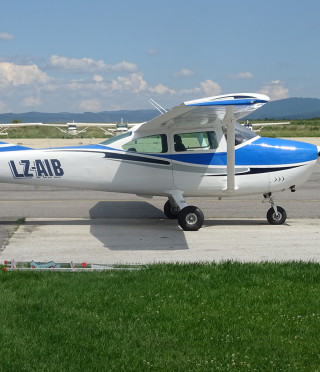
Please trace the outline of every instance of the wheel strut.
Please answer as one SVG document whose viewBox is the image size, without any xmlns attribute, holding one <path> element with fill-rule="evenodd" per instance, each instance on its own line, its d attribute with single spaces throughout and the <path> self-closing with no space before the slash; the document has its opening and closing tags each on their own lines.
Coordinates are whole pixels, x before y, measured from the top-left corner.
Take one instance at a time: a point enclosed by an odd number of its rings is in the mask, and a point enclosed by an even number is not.
<svg viewBox="0 0 320 372">
<path fill-rule="evenodd" d="M 275 205 L 271 192 L 267 194 L 263 194 L 265 199 L 269 199 L 268 202 L 270 202 L 271 206 L 267 213 L 267 219 L 270 224 L 277 225 L 283 224 L 286 220 L 287 217 L 286 212 L 283 208 Z"/>
<path fill-rule="evenodd" d="M 168 201 L 166 203 L 164 207 L 164 212 L 168 218 L 177 218 L 180 226 L 183 230 L 188 231 L 195 231 L 199 230 L 202 226 L 204 221 L 204 216 L 201 210 L 194 206 L 189 206 L 184 199 L 183 195 L 181 190 L 173 190 L 168 197 Z"/>
</svg>

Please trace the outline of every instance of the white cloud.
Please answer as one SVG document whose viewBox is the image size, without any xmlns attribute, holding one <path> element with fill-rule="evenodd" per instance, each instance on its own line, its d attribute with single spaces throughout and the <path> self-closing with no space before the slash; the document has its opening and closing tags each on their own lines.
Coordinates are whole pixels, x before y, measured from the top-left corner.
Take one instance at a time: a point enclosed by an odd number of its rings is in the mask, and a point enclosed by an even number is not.
<svg viewBox="0 0 320 372">
<path fill-rule="evenodd" d="M 153 56 L 154 55 L 158 55 L 159 53 L 159 51 L 153 48 L 149 48 L 147 52 L 149 56 L 150 55 Z"/>
<path fill-rule="evenodd" d="M 93 76 L 93 80 L 97 83 L 100 83 L 104 80 L 102 76 L 96 74 Z"/>
<path fill-rule="evenodd" d="M 179 93 L 184 96 L 185 95 L 197 95 L 201 94 L 201 90 L 202 91 L 200 87 L 194 87 L 192 88 L 185 88 L 180 90 Z"/>
<path fill-rule="evenodd" d="M 222 90 L 219 84 L 211 80 L 207 80 L 205 81 L 200 83 L 200 87 L 202 92 L 207 96 L 214 96 L 220 94 Z"/>
<path fill-rule="evenodd" d="M 229 78 L 235 80 L 239 80 L 252 79 L 253 78 L 253 74 L 249 72 L 240 72 L 242 73 L 235 74 L 231 74 L 230 73 Z"/>
<path fill-rule="evenodd" d="M 46 112 L 59 112 L 63 111 L 74 112 L 109 110 L 116 109 L 136 109 L 148 106 L 147 101 L 151 93 L 154 99 L 160 98 L 161 104 L 165 107 L 169 107 L 187 100 L 215 95 L 221 93 L 221 88 L 219 84 L 211 80 L 200 82 L 197 86 L 183 89 L 177 89 L 164 83 L 158 82 L 150 87 L 141 72 L 123 73 L 117 73 L 116 77 L 108 79 L 98 71 L 93 71 L 90 77 L 87 72 L 80 75 L 78 79 L 71 79 L 65 76 L 61 77 L 57 75 L 51 77 L 45 73 L 35 64 L 15 64 L 7 62 L 0 62 L 0 89 L 5 87 L 5 93 L 1 96 L 0 109 L 3 113 L 4 109 L 16 112 L 24 112 L 27 107 Z M 77 62 L 73 68 L 79 63 L 77 68 L 82 69 L 85 65 L 90 66 L 91 61 L 93 61 L 93 67 L 97 67 L 94 60 L 77 60 Z M 130 63 L 127 67 L 121 62 L 113 67 L 120 70 L 123 68 L 130 69 Z M 61 63 L 66 62 L 66 66 L 73 61 L 59 59 L 55 61 Z M 184 72 L 186 76 L 189 72 Z"/>
<path fill-rule="evenodd" d="M 211 80 L 207 80 L 203 82 L 200 82 L 199 86 L 198 86 L 191 88 L 186 88 L 182 89 L 179 91 L 179 95 L 183 97 L 183 100 L 200 98 L 218 95 L 220 94 L 222 90 L 221 86 L 217 83 Z"/>
<path fill-rule="evenodd" d="M 287 98 L 289 97 L 289 92 L 288 88 L 286 88 L 280 80 L 275 80 L 270 83 L 264 84 L 262 88 L 262 89 L 258 92 L 264 94 L 270 97 L 271 100 L 277 100 Z"/>
<path fill-rule="evenodd" d="M 147 89 L 147 84 L 144 80 L 141 73 L 133 73 L 128 76 L 121 76 L 117 77 L 117 79 L 112 81 L 111 85 L 111 89 L 114 91 L 128 91 L 128 90 L 134 93 L 137 93 L 143 91 Z"/>
<path fill-rule="evenodd" d="M 194 75 L 194 71 L 191 70 L 186 68 L 184 68 L 179 71 L 173 74 L 173 77 L 176 78 L 186 78 Z"/>
<path fill-rule="evenodd" d="M 30 107 L 36 107 L 41 106 L 42 102 L 40 98 L 32 97 L 31 96 L 23 99 L 22 104 L 23 106 Z"/>
<path fill-rule="evenodd" d="M 124 61 L 121 62 L 115 65 L 107 65 L 107 70 L 115 72 L 136 72 L 138 69 L 136 64 L 130 62 Z"/>
<path fill-rule="evenodd" d="M 150 87 L 149 90 L 150 92 L 158 94 L 158 95 L 169 94 L 171 95 L 176 93 L 175 90 L 173 90 L 162 84 L 158 84 L 158 85 L 154 87 Z"/>
<path fill-rule="evenodd" d="M 0 33 L 0 41 L 6 41 L 14 39 L 14 35 L 7 33 Z"/>
<path fill-rule="evenodd" d="M 51 55 L 49 62 L 49 66 L 54 69 L 67 72 L 80 73 L 96 72 L 100 71 L 113 72 L 133 72 L 137 71 L 137 65 L 131 62 L 123 61 L 114 65 L 107 64 L 102 60 L 96 61 L 90 58 L 85 58 L 79 59 L 63 57 L 56 55 Z"/>
<path fill-rule="evenodd" d="M 16 86 L 21 85 L 25 85 L 39 83 L 47 83 L 50 79 L 48 75 L 40 70 L 37 65 L 16 65 L 12 63 L 6 62 L 0 62 L 0 88 L 1 86 L 5 87 L 11 85 Z"/>
<path fill-rule="evenodd" d="M 85 100 L 82 100 L 79 105 L 79 108 L 84 111 L 87 112 L 96 112 L 100 110 L 101 110 L 101 105 L 99 100 L 97 99 L 89 99 Z"/>
<path fill-rule="evenodd" d="M 94 60 L 90 58 L 74 59 L 70 59 L 66 57 L 62 57 L 55 55 L 50 56 L 49 65 L 58 70 L 73 72 L 88 72 L 106 70 L 106 65 L 102 60 L 98 61 L 94 61 Z"/>
</svg>

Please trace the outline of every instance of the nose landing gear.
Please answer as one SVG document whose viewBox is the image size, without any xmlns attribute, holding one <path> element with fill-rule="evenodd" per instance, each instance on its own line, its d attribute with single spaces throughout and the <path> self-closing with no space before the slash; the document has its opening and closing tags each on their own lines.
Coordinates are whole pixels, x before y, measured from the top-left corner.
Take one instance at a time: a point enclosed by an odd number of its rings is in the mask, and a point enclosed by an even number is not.
<svg viewBox="0 0 320 372">
<path fill-rule="evenodd" d="M 269 202 L 271 203 L 271 208 L 268 210 L 267 215 L 267 219 L 270 224 L 275 225 L 279 225 L 283 224 L 286 220 L 287 216 L 286 212 L 282 207 L 274 205 L 274 201 L 271 193 L 267 193 L 269 194 L 264 194 L 264 198 Z"/>
</svg>

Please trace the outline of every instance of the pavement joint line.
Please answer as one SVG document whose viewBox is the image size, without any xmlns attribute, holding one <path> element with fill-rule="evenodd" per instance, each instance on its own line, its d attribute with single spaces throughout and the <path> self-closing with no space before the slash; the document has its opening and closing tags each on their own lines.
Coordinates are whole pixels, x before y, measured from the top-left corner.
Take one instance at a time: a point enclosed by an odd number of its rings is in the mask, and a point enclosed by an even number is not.
<svg viewBox="0 0 320 372">
<path fill-rule="evenodd" d="M 64 199 L 26 199 L 4 200 L 0 200 L 0 203 L 5 203 L 28 202 L 36 202 L 40 203 L 43 202 L 63 202 L 67 201 L 88 202 L 102 202 L 117 203 L 121 202 L 136 203 L 147 202 L 157 204 L 163 201 L 155 201 L 150 202 L 149 199 L 133 200 L 121 199 L 117 200 L 113 199 L 74 199 L 66 198 Z M 263 200 L 257 199 L 231 199 L 233 200 L 227 199 L 222 200 L 200 199 L 191 199 L 187 198 L 189 203 L 198 200 L 201 202 L 205 202 L 220 203 L 229 202 L 227 203 L 235 202 L 239 203 L 240 202 L 245 203 L 252 202 L 256 203 L 257 202 L 264 202 Z M 292 199 L 282 199 L 278 198 L 279 202 L 307 202 L 311 203 L 318 202 L 320 203 L 320 199 L 298 199 L 300 200 Z"/>
</svg>

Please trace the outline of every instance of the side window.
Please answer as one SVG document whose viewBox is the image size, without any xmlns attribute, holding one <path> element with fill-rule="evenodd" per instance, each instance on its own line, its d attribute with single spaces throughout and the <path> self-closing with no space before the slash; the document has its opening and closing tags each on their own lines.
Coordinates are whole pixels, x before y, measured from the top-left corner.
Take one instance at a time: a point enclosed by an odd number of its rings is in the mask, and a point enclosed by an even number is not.
<svg viewBox="0 0 320 372">
<path fill-rule="evenodd" d="M 176 152 L 187 151 L 198 151 L 209 150 L 218 148 L 218 143 L 216 134 L 213 130 L 209 132 L 202 132 L 184 133 L 174 134 L 174 148 Z"/>
<path fill-rule="evenodd" d="M 164 153 L 168 151 L 167 141 L 167 137 L 163 134 L 158 134 L 160 135 L 154 135 L 138 138 L 131 141 L 123 145 L 122 148 L 126 151 L 145 153 Z"/>
</svg>

